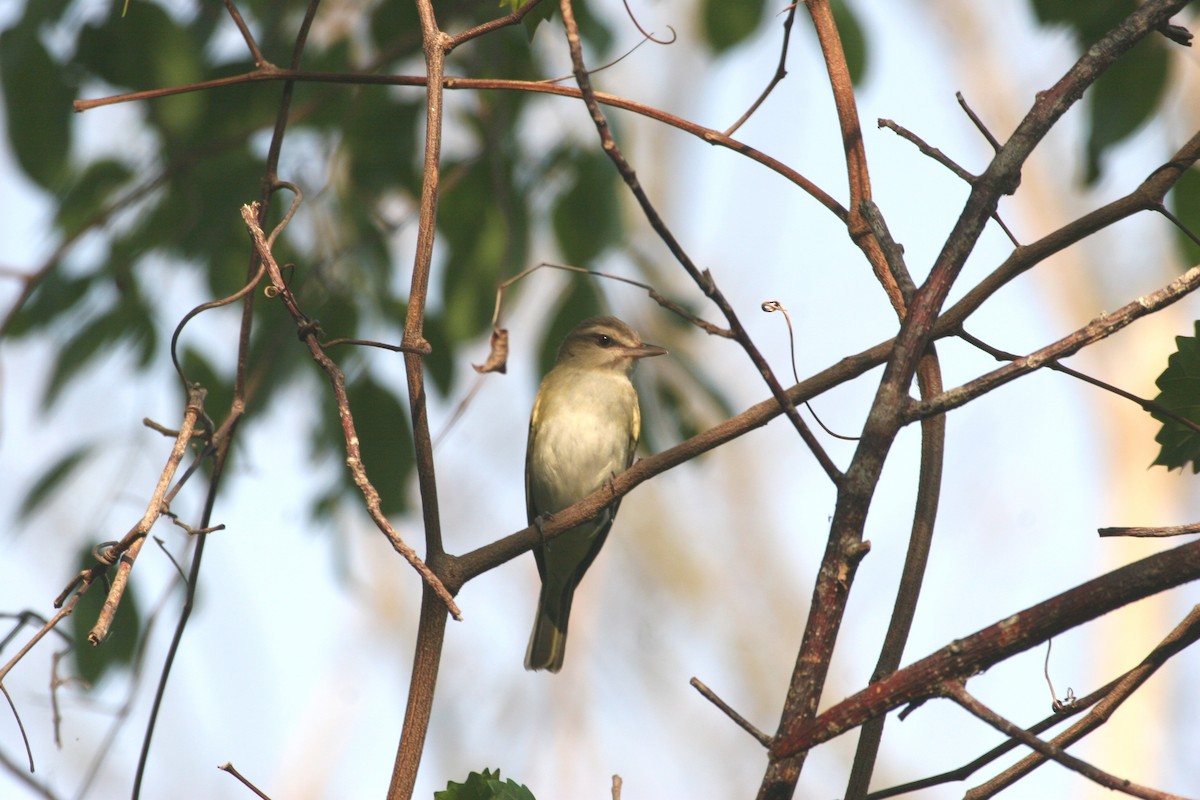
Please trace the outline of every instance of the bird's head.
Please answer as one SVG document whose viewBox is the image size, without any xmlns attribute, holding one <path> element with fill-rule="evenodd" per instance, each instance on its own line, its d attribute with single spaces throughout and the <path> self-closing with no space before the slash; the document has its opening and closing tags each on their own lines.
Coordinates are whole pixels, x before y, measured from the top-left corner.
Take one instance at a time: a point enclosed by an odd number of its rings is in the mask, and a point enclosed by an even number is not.
<svg viewBox="0 0 1200 800">
<path fill-rule="evenodd" d="M 665 354 L 665 349 L 655 345 L 643 343 L 635 330 L 624 322 L 614 316 L 602 316 L 585 320 L 576 326 L 565 338 L 558 352 L 556 364 L 569 364 L 583 368 L 609 368 L 631 372 L 638 359 Z"/>
</svg>

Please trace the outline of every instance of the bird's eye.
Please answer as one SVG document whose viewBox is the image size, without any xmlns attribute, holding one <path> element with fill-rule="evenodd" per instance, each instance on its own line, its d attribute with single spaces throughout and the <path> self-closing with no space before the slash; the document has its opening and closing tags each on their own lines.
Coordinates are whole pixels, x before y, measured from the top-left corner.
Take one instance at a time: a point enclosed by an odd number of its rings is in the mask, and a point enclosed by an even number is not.
<svg viewBox="0 0 1200 800">
<path fill-rule="evenodd" d="M 597 344 L 601 347 L 605 348 L 609 347 L 614 343 L 611 337 L 605 334 L 598 334 L 596 337 Z"/>
</svg>

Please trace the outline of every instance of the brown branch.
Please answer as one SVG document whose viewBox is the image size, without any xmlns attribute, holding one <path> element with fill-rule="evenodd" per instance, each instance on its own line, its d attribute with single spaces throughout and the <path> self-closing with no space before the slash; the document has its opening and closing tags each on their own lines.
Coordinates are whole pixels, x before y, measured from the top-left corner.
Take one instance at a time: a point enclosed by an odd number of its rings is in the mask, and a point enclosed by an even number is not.
<svg viewBox="0 0 1200 800">
<path fill-rule="evenodd" d="M 826 67 L 835 104 L 843 146 L 849 193 L 847 228 L 852 241 L 861 249 L 896 312 L 902 316 L 905 312 L 906 302 L 897 277 L 889 269 L 889 265 L 861 210 L 864 203 L 871 201 L 871 184 L 863 137 L 858 115 L 853 85 L 841 40 L 829 0 L 807 0 L 804 4 L 810 15 Z"/>
<path fill-rule="evenodd" d="M 1087 715 L 1050 741 L 1052 745 L 1064 749 L 1107 722 L 1114 712 L 1163 665 L 1172 657 L 1200 639 L 1200 605 L 1198 605 L 1137 665 L 1108 686 L 1081 702 L 1084 707 L 1093 705 L 1089 700 L 1097 694 L 1102 694 Z M 965 793 L 964 800 L 983 800 L 996 794 L 1045 763 L 1045 757 L 1039 752 L 1028 756 L 981 785 Z"/>
<path fill-rule="evenodd" d="M 39 629 L 4 665 L 0 666 L 0 684 L 5 677 L 46 634 L 55 629 L 59 622 L 71 614 L 81 597 L 91 586 L 100 573 L 90 570 L 84 570 L 64 593 L 54 604 L 60 608 L 54 615 L 45 621 Z"/>
<path fill-rule="evenodd" d="M 755 366 L 804 442 L 835 486 L 841 479 L 841 473 L 802 419 L 768 364 L 751 339 L 734 310 L 707 270 L 702 271 L 696 266 L 661 218 L 616 142 L 598 101 L 582 56 L 582 47 L 570 0 L 559 0 L 577 85 L 601 141 L 601 146 L 636 199 L 646 219 L 674 257 L 701 290 L 723 313 L 734 336 Z"/>
<path fill-rule="evenodd" d="M 772 751 L 778 758 L 808 750 L 893 709 L 938 696 L 945 681 L 963 681 L 1007 659 L 1064 632 L 1144 598 L 1200 578 L 1200 540 L 1153 555 L 1110 572 L 1010 616 L 963 639 L 954 642 L 836 704 L 811 721 L 794 724 L 776 738 Z"/>
<path fill-rule="evenodd" d="M 432 0 L 417 0 L 427 76 L 425 143 L 419 220 L 403 339 L 405 346 L 426 346 L 423 329 L 435 233 L 439 193 L 445 58 L 452 39 L 438 27 Z M 423 591 L 407 704 L 387 795 L 388 800 L 409 800 L 412 795 L 428 729 L 447 622 L 446 611 L 431 584 L 427 582 Z M 441 531 L 435 469 L 428 418 L 422 356 L 408 351 L 404 359 L 413 432 L 413 444 L 424 528 L 427 557 L 439 577 L 444 575 L 447 561 Z"/>
<path fill-rule="evenodd" d="M 790 42 L 790 37 L 798 3 L 792 3 L 786 10 L 786 14 L 782 25 L 783 33 L 779 59 L 774 73 L 765 88 L 747 110 L 728 128 L 724 131 L 724 135 L 731 136 L 752 116 L 772 92 L 773 89 L 787 76 L 786 63 Z"/>
<path fill-rule="evenodd" d="M 522 4 L 512 13 L 479 25 L 469 29 L 448 39 L 444 46 L 443 55 L 446 55 L 461 44 L 484 35 L 500 28 L 520 24 L 525 16 L 539 6 L 542 0 L 529 0 Z"/>
<path fill-rule="evenodd" d="M 765 748 L 771 745 L 771 737 L 752 724 L 717 695 L 705 684 L 693 676 L 689 682 L 698 692 L 726 715 L 736 724 L 752 736 Z"/>
<path fill-rule="evenodd" d="M 253 203 L 242 207 L 242 217 L 278 296 L 296 321 L 302 340 L 309 349 L 311 357 L 325 373 L 331 384 L 343 429 L 347 455 L 346 462 L 355 484 L 363 495 L 369 516 L 388 540 L 395 551 L 405 558 L 457 618 L 460 613 L 451 595 L 438 578 L 393 528 L 381 511 L 378 492 L 368 478 L 362 461 L 359 440 L 346 392 L 344 374 L 322 349 L 315 327 L 299 307 L 274 258 L 265 235 L 258 222 L 258 203 Z"/>
<path fill-rule="evenodd" d="M 126 538 L 128 546 L 118 551 L 114 548 L 105 555 L 119 553 L 116 573 L 111 582 L 97 620 L 87 636 L 89 642 L 96 647 L 107 637 L 124 592 L 135 561 L 153 525 L 167 509 L 166 494 L 190 443 L 197 420 L 203 412 L 203 405 L 207 391 L 198 385 L 190 385 L 188 389 L 188 395 L 181 424 L 173 447 L 143 516 Z"/>
<path fill-rule="evenodd" d="M 237 75 L 173 87 L 160 88 L 74 102 L 75 111 L 81 112 L 112 104 L 131 102 L 254 82 L 286 81 L 365 85 L 425 87 L 428 80 L 425 76 L 397 76 L 368 73 L 345 73 L 274 68 L 255 70 Z M 841 220 L 847 220 L 848 212 L 840 203 L 814 183 L 784 163 L 717 130 L 703 126 L 641 103 L 601 92 L 594 92 L 597 102 L 644 116 L 674 127 L 713 145 L 724 147 L 745 156 L 775 172 L 799 187 Z M 580 89 L 537 81 L 443 77 L 442 84 L 446 90 L 517 91 L 545 94 L 578 99 L 582 97 Z"/>
<path fill-rule="evenodd" d="M 1187 800 L 1182 797 L 1141 786 L 1126 779 L 1118 778 L 1065 752 L 1062 748 L 1048 743 L 1029 733 L 990 709 L 967 692 L 960 682 L 947 680 L 942 687 L 943 696 L 950 698 L 963 708 L 1006 735 L 1030 747 L 1043 757 L 1052 759 L 1063 766 L 1080 774 L 1103 787 L 1148 800 Z"/>
<path fill-rule="evenodd" d="M 1124 537 L 1161 538 L 1200 533 L 1200 522 L 1181 525 L 1156 527 L 1107 527 L 1098 529 L 1098 536 L 1103 537 Z"/>
<path fill-rule="evenodd" d="M 1154 26 L 1186 5 L 1185 0 L 1149 0 L 1086 52 L 1055 86 L 1039 94 L 1028 114 L 982 175 L 975 181 L 959 218 L 932 267 L 930 275 L 910 303 L 863 430 L 863 436 L 839 492 L 826 551 L 813 591 L 808 622 L 779 724 L 781 738 L 812 724 L 824 684 L 856 569 L 855 555 L 862 546 L 863 528 L 884 463 L 904 419 L 900 413 L 909 400 L 909 388 L 918 363 L 942 325 L 952 321 L 939 318 L 940 309 L 1002 195 L 1016 190 L 1022 166 L 1039 142 L 1098 76 L 1153 30 Z M 802 764 L 792 759 L 776 768 L 773 763 L 759 790 L 760 799 L 791 795 Z M 774 754 L 784 759 L 807 748 L 787 747 Z"/>
<path fill-rule="evenodd" d="M 911 404 L 904 416 L 911 420 L 920 419 L 956 408 L 1016 378 L 1041 368 L 1049 363 L 1069 356 L 1090 345 L 1109 337 L 1143 316 L 1154 313 L 1176 302 L 1200 286 L 1200 264 L 1155 292 L 1138 298 L 1115 311 L 1101 316 L 1067 336 L 1009 364 L 932 398 Z"/>
<path fill-rule="evenodd" d="M 227 762 L 227 763 L 218 767 L 218 769 L 224 771 L 232 776 L 253 793 L 262 800 L 270 800 L 269 796 L 264 793 L 260 790 L 250 781 L 237 770 L 232 764 Z"/>
</svg>

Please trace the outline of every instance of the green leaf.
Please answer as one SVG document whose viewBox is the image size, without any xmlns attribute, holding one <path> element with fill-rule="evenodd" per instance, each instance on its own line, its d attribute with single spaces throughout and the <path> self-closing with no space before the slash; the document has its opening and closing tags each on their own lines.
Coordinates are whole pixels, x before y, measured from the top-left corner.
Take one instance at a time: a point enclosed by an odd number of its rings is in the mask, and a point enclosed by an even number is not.
<svg viewBox="0 0 1200 800">
<path fill-rule="evenodd" d="M 702 22 L 704 35 L 710 47 L 716 54 L 720 54 L 745 41 L 757 30 L 763 17 L 766 0 L 704 0 L 702 11 Z"/>
<path fill-rule="evenodd" d="M 25 494 L 18 511 L 18 518 L 23 521 L 36 511 L 75 471 L 80 464 L 91 454 L 93 448 L 92 444 L 84 444 L 77 447 L 58 459 L 45 470 Z"/>
<path fill-rule="evenodd" d="M 435 793 L 434 800 L 535 800 L 534 796 L 528 788 L 511 780 L 501 782 L 499 769 L 493 771 L 485 769 L 482 773 L 471 772 L 465 783 L 448 782 L 446 789 Z"/>
<path fill-rule="evenodd" d="M 1157 38 L 1150 38 L 1140 43 L 1102 75 L 1090 90 L 1088 109 L 1090 123 L 1086 154 L 1086 183 L 1093 184 L 1101 174 L 1101 159 L 1108 150 L 1131 135 L 1150 119 L 1163 96 L 1168 76 L 1168 56 L 1165 45 Z"/>
<path fill-rule="evenodd" d="M 133 177 L 133 172 L 127 165 L 119 161 L 105 158 L 91 163 L 73 181 L 68 189 L 60 196 L 56 219 L 57 226 L 66 233 L 74 233 L 98 215 L 115 192 Z"/>
<path fill-rule="evenodd" d="M 541 23 L 551 20 L 558 11 L 558 3 L 544 2 L 522 18 L 522 25 L 526 33 L 527 39 L 531 42 Z M 521 0 L 507 0 L 518 4 Z"/>
<path fill-rule="evenodd" d="M 77 313 L 76 308 L 93 282 L 93 276 L 72 277 L 65 275 L 60 268 L 48 272 L 27 301 L 22 305 L 6 332 L 8 336 L 17 337 L 28 335 L 58 323 L 62 315 Z"/>
<path fill-rule="evenodd" d="M 556 238 L 566 260 L 572 265 L 585 267 L 621 239 L 621 220 L 618 196 L 618 176 L 610 160 L 600 152 L 577 153 L 570 161 L 575 168 L 570 183 L 555 205 L 552 216 Z"/>
<path fill-rule="evenodd" d="M 1152 115 L 1162 99 L 1166 84 L 1169 60 L 1166 45 L 1161 37 L 1152 36 L 1141 42 L 1099 77 L 1085 98 L 1088 111 L 1088 127 L 1085 157 L 1085 182 L 1092 185 L 1101 175 L 1103 157 L 1107 151 L 1139 129 Z M 1071 30 L 1077 47 L 1081 51 L 1097 42 L 1137 8 L 1137 0 L 1092 0 L 1088 2 L 1073 0 L 1033 0 L 1032 6 L 1040 23 L 1051 26 L 1064 26 Z"/>
<path fill-rule="evenodd" d="M 1032 6 L 1038 21 L 1044 25 L 1062 25 L 1071 29 L 1080 47 L 1087 47 L 1102 37 L 1137 8 L 1137 0 L 1090 0 L 1084 3 L 1077 0 L 1032 0 Z"/>
<path fill-rule="evenodd" d="M 115 668 L 132 665 L 142 634 L 142 625 L 137 605 L 136 580 L 127 584 L 107 638 L 96 647 L 87 640 L 87 635 L 96 622 L 107 593 L 108 585 L 105 580 L 97 580 L 88 592 L 81 597 L 70 618 L 70 632 L 73 645 L 71 652 L 77 675 L 93 687 Z M 80 551 L 79 569 L 87 569 L 96 563 L 89 546 Z"/>
<path fill-rule="evenodd" d="M 1172 189 L 1168 197 L 1171 211 L 1189 231 L 1200 233 L 1200 171 L 1194 167 L 1184 173 Z M 1200 246 L 1189 236 L 1181 230 L 1177 230 L 1177 238 L 1186 268 L 1200 262 Z"/>
<path fill-rule="evenodd" d="M 150 311 L 130 287 L 120 302 L 83 325 L 59 349 L 44 395 L 44 404 L 48 407 L 54 404 L 67 384 L 95 359 L 115 352 L 121 344 L 136 347 L 138 366 L 143 367 L 147 365 L 152 357 L 157 334 Z"/>
<path fill-rule="evenodd" d="M 509 225 L 510 216 L 497 202 L 497 197 L 511 197 L 510 186 L 506 186 L 483 159 L 449 166 L 444 172 L 449 187 L 440 200 L 438 222 L 446 252 L 445 278 L 442 284 L 441 316 L 446 334 L 452 342 L 466 341 L 488 329 L 494 307 L 496 289 L 502 275 L 512 269 L 509 259 L 515 233 Z"/>
<path fill-rule="evenodd" d="M 1194 337 L 1176 336 L 1177 351 L 1169 357 L 1167 367 L 1155 382 L 1161 391 L 1154 401 L 1184 418 L 1200 424 L 1200 321 L 1196 321 Z M 1151 412 L 1153 417 L 1163 425 L 1155 438 L 1162 448 L 1152 465 L 1161 465 L 1170 469 L 1181 468 L 1190 463 L 1194 474 L 1200 471 L 1200 434 L 1158 412 Z"/>
<path fill-rule="evenodd" d="M 74 83 L 60 64 L 52 58 L 42 44 L 36 26 L 22 25 L 0 33 L 0 86 L 4 97 L 8 136 L 21 169 L 34 181 L 44 188 L 53 188 L 64 176 L 71 148 L 71 128 L 72 102 L 76 91 Z"/>
</svg>

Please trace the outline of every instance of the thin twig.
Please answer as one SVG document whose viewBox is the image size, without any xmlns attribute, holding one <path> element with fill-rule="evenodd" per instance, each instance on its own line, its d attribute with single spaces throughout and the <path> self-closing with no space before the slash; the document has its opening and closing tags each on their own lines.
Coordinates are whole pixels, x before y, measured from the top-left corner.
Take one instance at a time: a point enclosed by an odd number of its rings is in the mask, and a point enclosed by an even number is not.
<svg viewBox="0 0 1200 800">
<path fill-rule="evenodd" d="M 1006 735 L 1032 748 L 1044 757 L 1049 758 L 1106 788 L 1148 800 L 1187 800 L 1179 796 L 1142 786 L 1126 779 L 1119 778 L 1067 753 L 1061 748 L 1046 742 L 1024 730 L 990 709 L 967 692 L 960 682 L 948 681 L 943 684 L 943 693 L 966 710 Z"/>
<path fill-rule="evenodd" d="M 737 340 L 751 360 L 803 440 L 833 483 L 838 486 L 843 475 L 799 415 L 765 359 L 754 344 L 732 306 L 718 287 L 710 272 L 699 270 L 658 213 L 612 135 L 610 127 L 598 101 L 583 60 L 581 40 L 570 0 L 559 0 L 577 85 L 601 142 L 602 149 L 612 162 L 635 198 L 648 222 L 678 262 L 707 297 L 714 302 L 724 315 Z"/>
<path fill-rule="evenodd" d="M 764 747 L 770 747 L 771 737 L 752 724 L 717 695 L 705 684 L 696 677 L 692 677 L 689 682 L 701 695 L 707 699 L 740 727 L 752 736 Z"/>
<path fill-rule="evenodd" d="M 355 484 L 363 495 L 369 515 L 397 552 L 406 559 L 426 583 L 430 585 L 456 618 L 462 617 L 452 597 L 440 580 L 410 546 L 406 544 L 381 511 L 378 492 L 368 478 L 362 461 L 359 440 L 346 393 L 344 374 L 322 349 L 315 332 L 308 319 L 299 308 L 291 291 L 285 282 L 257 220 L 258 208 L 257 203 L 243 206 L 242 217 L 273 285 L 300 328 L 302 339 L 308 347 L 312 357 L 326 374 L 332 386 L 343 429 L 347 455 L 346 461 Z"/>
<path fill-rule="evenodd" d="M 1183 525 L 1154 527 L 1107 527 L 1098 529 L 1098 536 L 1103 537 L 1161 538 L 1200 533 L 1200 523 L 1191 523 Z"/>
<path fill-rule="evenodd" d="M 724 132 L 724 136 L 731 136 L 754 114 L 776 87 L 787 76 L 786 62 L 789 49 L 791 32 L 798 2 L 794 2 L 785 9 L 785 17 L 782 25 L 783 33 L 779 58 L 775 71 L 767 85 L 747 110 L 728 128 Z"/>
</svg>

